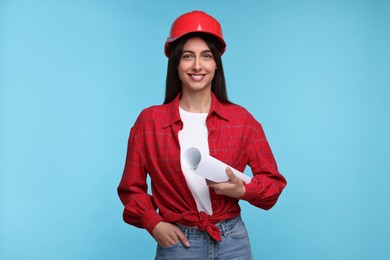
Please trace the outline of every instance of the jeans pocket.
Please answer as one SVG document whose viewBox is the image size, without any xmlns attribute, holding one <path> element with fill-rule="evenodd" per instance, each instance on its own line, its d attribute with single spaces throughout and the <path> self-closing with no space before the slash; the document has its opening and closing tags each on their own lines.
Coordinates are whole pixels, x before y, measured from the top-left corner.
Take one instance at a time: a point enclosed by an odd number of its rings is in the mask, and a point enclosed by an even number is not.
<svg viewBox="0 0 390 260">
<path fill-rule="evenodd" d="M 155 260 L 169 260 L 177 258 L 177 256 L 181 256 L 184 248 L 182 245 L 181 241 L 179 240 L 174 244 L 170 246 L 164 246 L 157 244 L 157 247 Z"/>
<path fill-rule="evenodd" d="M 173 244 L 174 245 L 167 246 L 163 246 L 159 244 L 157 244 L 158 248 L 165 249 L 173 249 L 177 247 L 181 244 L 181 242 L 179 239 L 178 241 Z"/>
<path fill-rule="evenodd" d="M 248 233 L 246 228 L 243 222 L 242 221 L 238 221 L 236 225 L 228 232 L 228 237 L 232 238 L 233 239 L 244 239 L 248 237 Z"/>
</svg>

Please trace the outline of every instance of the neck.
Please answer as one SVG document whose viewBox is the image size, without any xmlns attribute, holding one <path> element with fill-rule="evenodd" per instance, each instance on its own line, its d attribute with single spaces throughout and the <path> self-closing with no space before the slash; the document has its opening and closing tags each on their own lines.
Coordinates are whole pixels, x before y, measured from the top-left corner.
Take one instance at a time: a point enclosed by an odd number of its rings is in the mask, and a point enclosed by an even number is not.
<svg viewBox="0 0 390 260">
<path fill-rule="evenodd" d="M 184 90 L 179 104 L 181 108 L 189 112 L 198 113 L 208 113 L 210 109 L 212 100 L 211 91 L 199 93 L 186 93 Z"/>
</svg>

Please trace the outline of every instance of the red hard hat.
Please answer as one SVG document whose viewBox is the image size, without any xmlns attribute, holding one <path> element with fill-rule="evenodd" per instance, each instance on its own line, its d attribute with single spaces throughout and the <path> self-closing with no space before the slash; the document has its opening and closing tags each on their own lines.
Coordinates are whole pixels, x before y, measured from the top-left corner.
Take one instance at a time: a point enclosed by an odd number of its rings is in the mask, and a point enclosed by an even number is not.
<svg viewBox="0 0 390 260">
<path fill-rule="evenodd" d="M 204 33 L 209 34 L 215 37 L 219 40 L 221 44 L 220 53 L 221 55 L 225 52 L 226 44 L 223 38 L 221 25 L 216 19 L 202 11 L 191 11 L 193 12 L 186 13 L 180 16 L 176 19 L 172 25 L 169 36 L 166 41 L 164 51 L 166 56 L 169 57 L 170 51 L 170 44 L 179 38 L 189 33 L 196 32 Z"/>
</svg>

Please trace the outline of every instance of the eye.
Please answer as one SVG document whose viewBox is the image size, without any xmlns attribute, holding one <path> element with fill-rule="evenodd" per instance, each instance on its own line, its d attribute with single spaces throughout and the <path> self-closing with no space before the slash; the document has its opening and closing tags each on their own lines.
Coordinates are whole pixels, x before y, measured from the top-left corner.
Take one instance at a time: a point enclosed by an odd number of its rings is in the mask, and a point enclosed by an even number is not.
<svg viewBox="0 0 390 260">
<path fill-rule="evenodd" d="M 210 53 L 204 53 L 203 56 L 204 59 L 213 59 L 213 55 Z"/>
<path fill-rule="evenodd" d="M 182 56 L 182 59 L 189 60 L 189 59 L 193 59 L 194 58 L 193 54 L 188 53 L 184 53 Z"/>
</svg>

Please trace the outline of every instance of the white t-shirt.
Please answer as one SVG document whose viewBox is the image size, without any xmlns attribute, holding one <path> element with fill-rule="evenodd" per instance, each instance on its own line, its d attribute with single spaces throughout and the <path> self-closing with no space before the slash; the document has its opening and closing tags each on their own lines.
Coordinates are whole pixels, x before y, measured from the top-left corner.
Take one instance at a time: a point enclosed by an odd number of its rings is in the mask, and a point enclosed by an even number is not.
<svg viewBox="0 0 390 260">
<path fill-rule="evenodd" d="M 180 114 L 183 124 L 183 128 L 178 134 L 181 150 L 181 163 L 183 160 L 183 153 L 189 148 L 195 147 L 200 150 L 202 154 L 209 154 L 208 137 L 208 130 L 206 124 L 207 113 L 191 113 L 179 108 Z M 188 185 L 196 202 L 199 211 L 203 211 L 210 215 L 213 213 L 210 197 L 209 188 L 204 178 L 195 174 L 192 170 L 185 168 L 182 163 L 182 169 Z"/>
</svg>

